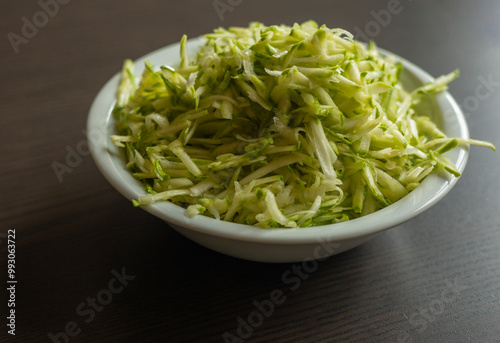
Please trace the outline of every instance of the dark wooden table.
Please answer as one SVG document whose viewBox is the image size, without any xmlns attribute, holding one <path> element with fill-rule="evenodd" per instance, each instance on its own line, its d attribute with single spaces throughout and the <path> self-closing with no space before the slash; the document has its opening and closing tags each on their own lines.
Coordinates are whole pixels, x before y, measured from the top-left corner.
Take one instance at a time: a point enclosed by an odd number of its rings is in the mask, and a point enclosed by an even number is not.
<svg viewBox="0 0 500 343">
<path fill-rule="evenodd" d="M 99 173 L 87 151 L 85 128 L 89 106 L 102 85 L 119 70 L 124 58 L 135 58 L 179 40 L 184 33 L 193 38 L 220 26 L 247 25 L 249 21 L 261 21 L 268 25 L 313 20 L 331 27 L 342 27 L 355 33 L 360 40 L 373 38 L 380 46 L 405 57 L 436 76 L 460 68 L 461 76 L 449 89 L 466 114 L 472 137 L 493 142 L 500 148 L 500 4 L 497 0 L 396 1 L 255 1 L 245 0 L 121 1 L 43 0 L 19 1 L 3 0 L 1 12 L 0 78 L 0 204 L 0 342 L 482 342 L 500 342 L 500 210 L 499 153 L 472 146 L 468 165 L 456 187 L 431 210 L 357 248 L 319 263 L 318 269 L 291 280 L 288 276 L 294 265 L 254 263 L 221 255 L 194 244 L 145 211 L 133 208 Z M 8 233 L 15 232 L 15 287 L 8 283 Z M 8 325 L 11 308 L 15 310 L 15 337 Z M 271 308 L 268 301 L 281 290 L 282 294 Z M 12 293 L 16 308 L 9 307 Z"/>
</svg>

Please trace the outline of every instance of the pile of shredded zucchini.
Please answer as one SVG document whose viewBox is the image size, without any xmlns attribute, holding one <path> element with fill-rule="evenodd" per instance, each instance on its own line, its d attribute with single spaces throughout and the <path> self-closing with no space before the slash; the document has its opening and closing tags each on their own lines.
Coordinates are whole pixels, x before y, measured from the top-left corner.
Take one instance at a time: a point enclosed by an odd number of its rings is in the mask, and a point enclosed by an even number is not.
<svg viewBox="0 0 500 343">
<path fill-rule="evenodd" d="M 425 95 L 445 90 L 448 83 L 459 75 L 456 71 L 410 92 L 402 88 L 398 80 L 402 66 L 392 59 L 381 55 L 374 44 L 364 45 L 355 41 L 349 32 L 307 22 L 301 25 L 268 27 L 254 22 L 247 28 L 218 29 L 206 36 L 206 44 L 192 60 L 187 56 L 185 36 L 181 42 L 181 64 L 176 67 L 164 65 L 156 69 L 147 62 L 141 78 L 137 83 L 131 60 L 125 61 L 114 111 L 118 134 L 111 137 L 113 142 L 126 150 L 129 171 L 144 183 L 147 194 L 134 201 L 136 206 L 167 200 L 184 207 L 188 216 L 202 214 L 218 219 L 263 227 L 304 227 L 335 223 L 366 215 L 393 203 L 418 186 L 427 175 L 437 169 L 459 176 L 459 172 L 442 154 L 458 145 L 470 143 L 495 148 L 487 142 L 447 138 L 424 113 L 415 113 L 415 106 Z"/>
</svg>

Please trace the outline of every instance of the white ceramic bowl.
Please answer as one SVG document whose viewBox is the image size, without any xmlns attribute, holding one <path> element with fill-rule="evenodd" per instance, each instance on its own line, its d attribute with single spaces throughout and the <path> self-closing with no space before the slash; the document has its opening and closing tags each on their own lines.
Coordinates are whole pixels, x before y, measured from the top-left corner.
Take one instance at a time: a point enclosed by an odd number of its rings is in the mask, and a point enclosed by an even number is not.
<svg viewBox="0 0 500 343">
<path fill-rule="evenodd" d="M 266 262 L 298 262 L 313 259 L 323 259 L 331 255 L 337 254 L 362 244 L 383 231 L 396 226 L 420 214 L 438 202 L 456 184 L 457 178 L 446 179 L 432 173 L 414 190 L 402 199 L 387 207 L 367 216 L 341 223 L 316 227 L 292 229 L 263 229 L 245 225 L 215 220 L 201 215 L 189 219 L 182 208 L 165 201 L 141 207 L 161 219 L 184 236 L 206 247 L 225 254 L 244 259 Z M 114 132 L 114 123 L 111 113 L 119 80 L 119 72 L 100 90 L 91 107 L 87 125 L 89 142 L 95 163 L 108 181 L 122 194 L 130 200 L 145 194 L 142 183 L 137 181 L 125 167 L 124 152 L 112 144 L 109 138 Z M 438 95 L 425 105 L 435 112 L 444 132 L 451 137 L 469 138 L 467 125 L 459 106 L 447 91 Z M 179 44 L 174 44 L 153 52 L 135 61 L 137 75 L 142 72 L 143 62 L 147 59 L 155 66 L 168 64 L 174 66 L 180 64 L 179 51 Z M 409 90 L 433 79 L 430 75 L 418 67 L 402 58 L 391 54 L 403 63 L 404 69 L 401 81 Z M 467 148 L 457 148 L 445 154 L 455 165 L 461 173 L 467 162 L 468 152 Z M 188 49 L 192 57 L 201 42 L 200 38 L 188 40 Z M 141 211 L 133 208 L 131 203 L 131 210 Z"/>
</svg>

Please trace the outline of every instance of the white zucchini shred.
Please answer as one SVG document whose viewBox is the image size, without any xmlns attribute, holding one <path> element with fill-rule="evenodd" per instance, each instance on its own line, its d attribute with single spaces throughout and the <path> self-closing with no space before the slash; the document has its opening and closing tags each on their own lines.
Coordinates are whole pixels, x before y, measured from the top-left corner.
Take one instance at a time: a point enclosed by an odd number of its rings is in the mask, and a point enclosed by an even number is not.
<svg viewBox="0 0 500 343">
<path fill-rule="evenodd" d="M 330 29 L 310 21 L 301 24 L 270 26 L 252 22 L 248 27 L 220 28 L 205 36 L 205 43 L 195 56 L 188 56 L 187 37 L 180 39 L 180 66 L 154 66 L 147 62 L 141 76 L 135 77 L 133 61 L 124 61 L 113 111 L 117 133 L 109 138 L 112 142 L 126 151 L 128 170 L 144 184 L 146 194 L 133 201 L 135 207 L 167 200 L 185 208 L 188 217 L 199 215 L 266 228 L 294 228 L 331 224 L 370 214 L 401 199 L 414 189 L 434 170 L 455 178 L 460 175 L 456 168 L 444 155 L 447 151 L 472 144 L 496 150 L 491 143 L 478 140 L 447 137 L 431 119 L 436 113 L 418 113 L 418 105 L 424 98 L 446 90 L 450 82 L 459 76 L 458 69 L 414 90 L 405 89 L 399 81 L 402 65 L 392 57 L 382 55 L 372 41 L 368 46 L 354 40 L 352 34 L 342 29 Z"/>
</svg>

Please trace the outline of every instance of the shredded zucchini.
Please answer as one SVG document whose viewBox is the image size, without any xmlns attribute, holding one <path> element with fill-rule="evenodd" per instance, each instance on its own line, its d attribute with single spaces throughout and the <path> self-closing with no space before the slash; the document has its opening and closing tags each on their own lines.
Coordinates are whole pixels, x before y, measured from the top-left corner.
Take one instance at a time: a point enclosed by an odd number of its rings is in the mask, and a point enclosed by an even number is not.
<svg viewBox="0 0 500 343">
<path fill-rule="evenodd" d="M 474 144 L 495 149 L 493 145 L 482 141 L 447 138 L 425 113 L 416 113 L 416 105 L 423 97 L 447 89 L 447 84 L 459 75 L 455 71 L 415 90 L 404 90 L 398 79 L 402 66 L 391 58 L 380 54 L 373 42 L 366 47 L 345 30 L 327 28 L 310 21 L 300 25 L 268 27 L 254 22 L 248 27 L 220 28 L 205 36 L 206 43 L 195 57 L 187 55 L 186 36 L 181 39 L 181 63 L 176 67 L 166 65 L 156 68 L 147 62 L 143 74 L 136 83 L 131 60 L 125 61 L 114 111 L 118 132 L 110 140 L 126 150 L 127 167 L 145 186 L 145 195 L 133 201 L 136 206 L 151 204 L 157 201 L 170 201 L 185 208 L 188 217 L 201 214 L 218 219 L 262 227 L 305 227 L 335 223 L 363 216 L 396 202 L 415 188 L 435 169 L 459 176 L 459 171 L 441 154 L 458 146 Z"/>
</svg>

